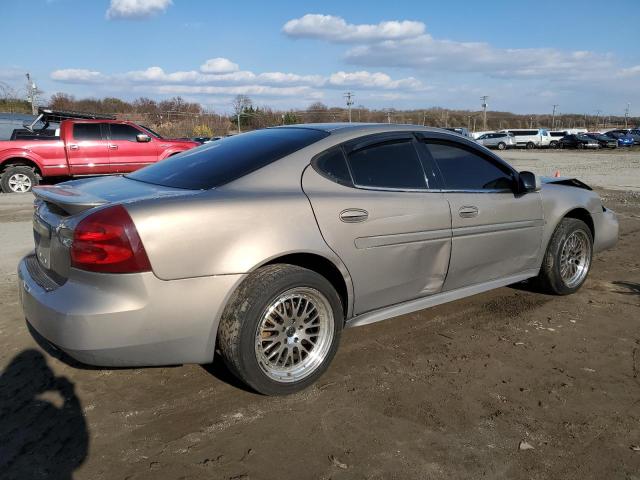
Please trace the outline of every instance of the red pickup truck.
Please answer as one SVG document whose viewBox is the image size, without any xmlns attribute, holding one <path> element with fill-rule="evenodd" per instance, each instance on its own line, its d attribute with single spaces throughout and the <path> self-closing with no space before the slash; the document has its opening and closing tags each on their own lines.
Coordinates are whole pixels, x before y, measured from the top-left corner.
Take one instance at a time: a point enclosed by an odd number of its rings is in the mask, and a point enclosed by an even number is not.
<svg viewBox="0 0 640 480">
<path fill-rule="evenodd" d="M 15 130 L 10 141 L 0 141 L 0 187 L 4 193 L 21 193 L 30 191 L 44 177 L 67 177 L 127 173 L 199 145 L 197 142 L 164 138 L 147 128 L 128 121 L 117 121 L 115 117 L 63 112 L 41 109 L 38 118 L 24 129 Z M 51 136 L 58 131 L 49 129 L 50 123 L 59 123 L 59 136 Z M 37 124 L 44 124 L 43 128 L 36 130 L 32 127 Z"/>
</svg>

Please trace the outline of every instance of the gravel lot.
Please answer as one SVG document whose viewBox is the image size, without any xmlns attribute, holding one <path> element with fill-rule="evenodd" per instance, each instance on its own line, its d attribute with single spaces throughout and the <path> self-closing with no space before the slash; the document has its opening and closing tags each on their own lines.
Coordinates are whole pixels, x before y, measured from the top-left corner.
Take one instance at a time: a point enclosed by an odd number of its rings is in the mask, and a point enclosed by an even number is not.
<svg viewBox="0 0 640 480">
<path fill-rule="evenodd" d="M 75 479 L 144 479 L 148 478 L 243 479 L 331 478 L 336 479 L 447 479 L 466 478 L 545 479 L 640 479 L 640 400 L 640 193 L 600 190 L 607 206 L 620 213 L 621 237 L 617 248 L 596 256 L 590 277 L 579 293 L 565 298 L 541 295 L 522 288 L 505 288 L 381 323 L 345 331 L 336 360 L 318 384 L 301 393 L 283 398 L 266 398 L 242 389 L 221 365 L 139 369 L 93 369 L 72 363 L 55 352 L 44 353 L 27 332 L 18 302 L 15 269 L 19 256 L 31 250 L 31 196 L 0 195 L 0 468 L 10 478 L 62 478 L 72 472 Z M 639 155 L 620 153 L 517 152 L 504 154 L 516 167 L 546 174 L 578 175 L 587 182 L 612 188 L 640 190 Z M 10 459 L 19 459 L 7 470 Z"/>
</svg>

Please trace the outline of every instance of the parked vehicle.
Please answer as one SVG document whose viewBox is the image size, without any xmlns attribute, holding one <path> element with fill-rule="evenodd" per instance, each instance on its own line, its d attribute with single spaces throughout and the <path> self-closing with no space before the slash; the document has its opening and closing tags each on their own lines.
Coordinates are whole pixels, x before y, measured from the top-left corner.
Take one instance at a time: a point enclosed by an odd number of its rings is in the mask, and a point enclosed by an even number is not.
<svg viewBox="0 0 640 480">
<path fill-rule="evenodd" d="M 602 134 L 598 132 L 591 132 L 584 134 L 588 137 L 598 142 L 600 148 L 617 148 L 617 141 L 615 138 Z"/>
<path fill-rule="evenodd" d="M 480 131 L 476 132 L 472 132 L 471 135 L 471 136 L 473 139 L 477 139 L 481 136 L 487 133 L 495 133 L 495 131 Z"/>
<path fill-rule="evenodd" d="M 478 143 L 488 148 L 496 148 L 500 150 L 504 150 L 508 148 L 512 148 L 516 146 L 515 138 L 512 134 L 503 132 L 501 133 L 488 133 L 481 136 L 476 139 Z"/>
<path fill-rule="evenodd" d="M 540 178 L 529 172 L 518 172 L 492 152 L 469 139 L 437 129 L 403 125 L 314 124 L 263 129 L 227 138 L 124 176 L 76 180 L 53 186 L 37 186 L 34 219 L 35 253 L 22 258 L 19 267 L 21 304 L 35 335 L 40 335 L 81 362 L 106 366 L 168 365 L 212 362 L 217 348 L 232 372 L 252 388 L 265 394 L 284 394 L 300 390 L 317 380 L 334 357 L 343 328 L 368 324 L 532 278 L 546 291 L 561 295 L 573 293 L 585 282 L 594 254 L 616 244 L 619 226 L 615 214 L 603 206 L 597 193 L 575 178 Z"/>
<path fill-rule="evenodd" d="M 630 135 L 633 139 L 633 141 L 635 145 L 639 145 L 640 143 L 640 129 L 615 129 L 617 130 L 612 130 L 606 133 L 611 133 L 623 136 Z"/>
<path fill-rule="evenodd" d="M 546 129 L 506 129 L 499 132 L 507 132 L 514 135 L 516 142 L 516 146 L 520 147 L 524 147 L 528 149 L 548 147 L 551 145 L 552 138 Z"/>
<path fill-rule="evenodd" d="M 621 133 L 613 131 L 609 131 L 604 134 L 606 136 L 615 139 L 617 142 L 618 147 L 630 147 L 634 145 L 634 140 L 633 136 L 628 133 Z"/>
<path fill-rule="evenodd" d="M 570 134 L 572 135 L 567 135 L 559 140 L 558 145 L 559 148 L 569 148 L 586 149 L 584 148 L 596 149 L 601 148 L 598 141 L 583 134 Z"/>
<path fill-rule="evenodd" d="M 461 135 L 468 138 L 472 138 L 472 136 L 468 129 L 464 127 L 449 127 L 451 128 L 446 128 L 444 129 Z"/>
<path fill-rule="evenodd" d="M 549 134 L 551 138 L 549 145 L 550 148 L 557 148 L 558 146 L 558 141 L 563 137 L 569 134 L 569 132 L 565 130 L 561 130 L 563 131 L 550 131 Z"/>
<path fill-rule="evenodd" d="M 203 144 L 209 141 L 210 137 L 191 137 L 190 140 L 202 145 Z"/>
<path fill-rule="evenodd" d="M 127 121 L 119 121 L 112 117 L 41 109 L 38 118 L 24 129 L 15 129 L 11 136 L 14 140 L 0 141 L 0 187 L 4 193 L 22 193 L 30 191 L 44 177 L 73 177 L 77 176 L 127 173 L 197 146 L 196 142 L 165 139 L 150 129 Z M 49 127 L 52 122 L 60 122 L 59 136 L 51 136 Z M 42 123 L 43 127 L 37 130 L 32 127 L 37 123 Z M 24 130 L 31 131 L 33 135 L 26 134 Z"/>
</svg>

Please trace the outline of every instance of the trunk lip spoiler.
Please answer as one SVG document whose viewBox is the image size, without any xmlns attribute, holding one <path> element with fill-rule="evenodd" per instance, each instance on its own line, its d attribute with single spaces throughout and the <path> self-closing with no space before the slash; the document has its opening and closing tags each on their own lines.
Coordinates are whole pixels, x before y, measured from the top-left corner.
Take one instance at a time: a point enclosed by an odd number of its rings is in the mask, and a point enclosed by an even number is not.
<svg viewBox="0 0 640 480">
<path fill-rule="evenodd" d="M 33 188 L 33 193 L 37 200 L 54 204 L 64 210 L 71 215 L 73 215 L 89 209 L 109 203 L 107 200 L 88 194 L 79 190 L 66 188 L 61 186 L 38 186 Z"/>
</svg>

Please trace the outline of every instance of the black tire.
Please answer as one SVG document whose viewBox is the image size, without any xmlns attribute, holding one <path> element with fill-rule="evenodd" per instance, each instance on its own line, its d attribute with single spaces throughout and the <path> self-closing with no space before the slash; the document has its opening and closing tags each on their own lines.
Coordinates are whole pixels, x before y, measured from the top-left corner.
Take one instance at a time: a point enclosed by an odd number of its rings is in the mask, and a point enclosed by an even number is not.
<svg viewBox="0 0 640 480">
<path fill-rule="evenodd" d="M 535 148 L 535 144 L 532 142 L 528 142 L 526 145 L 526 149 L 530 150 Z"/>
<path fill-rule="evenodd" d="M 505 150 L 506 148 L 506 144 L 503 142 L 499 142 L 497 146 L 498 150 Z"/>
<path fill-rule="evenodd" d="M 579 142 L 577 145 L 577 148 L 581 150 L 584 149 L 584 144 Z"/>
<path fill-rule="evenodd" d="M 39 177 L 31 167 L 24 165 L 10 165 L 4 169 L 0 177 L 0 189 L 5 193 L 27 193 L 31 191 L 34 186 L 38 185 L 39 181 Z M 26 179 L 22 182 L 16 183 L 16 179 Z M 27 185 L 23 182 L 28 182 L 28 187 Z"/>
<path fill-rule="evenodd" d="M 592 262 L 593 244 L 593 237 L 590 229 L 584 222 L 578 219 L 570 218 L 564 218 L 556 228 L 549 242 L 542 264 L 540 272 L 534 283 L 544 292 L 559 295 L 567 295 L 576 292 L 582 285 L 586 279 Z M 576 285 L 568 286 L 562 278 L 561 271 L 560 260 L 563 246 L 566 240 L 575 232 L 581 232 L 588 241 L 588 262 L 584 276 Z"/>
<path fill-rule="evenodd" d="M 564 144 L 563 142 L 559 142 L 558 144 L 558 148 L 560 149 L 564 149 L 565 147 L 564 148 Z"/>
<path fill-rule="evenodd" d="M 554 149 L 558 148 L 558 142 L 556 141 L 552 141 L 549 146 Z"/>
<path fill-rule="evenodd" d="M 222 316 L 218 331 L 218 347 L 227 366 L 239 379 L 256 391 L 266 395 L 282 395 L 294 393 L 307 387 L 316 381 L 328 367 L 336 353 L 344 322 L 344 316 L 341 299 L 329 281 L 324 277 L 313 271 L 301 267 L 282 264 L 273 264 L 259 269 L 248 276 L 234 293 Z M 320 293 L 328 302 L 334 320 L 328 349 L 320 363 L 305 377 L 297 381 L 286 382 L 276 380 L 268 375 L 258 361 L 256 335 L 266 309 L 284 293 L 295 288 L 308 288 Z"/>
</svg>

